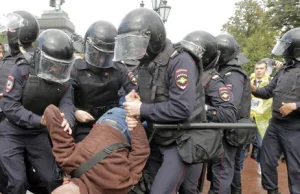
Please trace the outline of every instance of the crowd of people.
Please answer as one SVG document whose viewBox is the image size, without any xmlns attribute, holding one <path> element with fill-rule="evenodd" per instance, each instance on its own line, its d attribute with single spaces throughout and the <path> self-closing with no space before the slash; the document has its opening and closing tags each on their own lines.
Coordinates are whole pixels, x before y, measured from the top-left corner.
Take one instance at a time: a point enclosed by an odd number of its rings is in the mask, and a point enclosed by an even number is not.
<svg viewBox="0 0 300 194">
<path fill-rule="evenodd" d="M 209 194 L 242 194 L 241 174 L 244 159 L 248 152 L 249 144 L 253 145 L 251 157 L 255 159 L 259 166 L 263 188 L 270 194 L 279 194 L 277 168 L 280 156 L 284 155 L 288 171 L 289 190 L 291 194 L 300 194 L 300 152 L 297 145 L 300 134 L 299 126 L 300 90 L 300 28 L 291 29 L 279 40 L 271 53 L 284 59 L 284 63 L 266 58 L 259 60 L 254 66 L 254 73 L 249 77 L 242 66 L 250 61 L 241 51 L 238 41 L 230 34 L 213 35 L 200 29 L 189 33 L 179 43 L 172 43 L 166 36 L 166 30 L 160 16 L 151 9 L 139 8 L 131 11 L 123 18 L 118 28 L 107 21 L 100 20 L 93 22 L 87 30 L 81 48 L 74 45 L 75 40 L 63 31 L 55 29 L 48 29 L 39 34 L 39 25 L 35 17 L 27 11 L 16 11 L 10 14 L 21 20 L 13 28 L 8 26 L 10 20 L 0 29 L 5 29 L 10 50 L 4 54 L 4 48 L 0 44 L 0 87 L 1 91 L 0 156 L 0 193 L 5 194 L 25 194 L 28 189 L 35 194 L 177 194 L 192 194 L 199 193 L 199 180 L 203 173 L 203 166 L 207 166 L 207 178 L 210 182 Z M 255 123 L 258 129 L 200 129 L 188 127 L 195 123 Z M 74 52 L 82 52 L 84 57 L 75 57 Z M 165 128 L 157 129 L 155 124 L 164 124 Z M 267 71 L 276 68 L 276 74 Z"/>
</svg>

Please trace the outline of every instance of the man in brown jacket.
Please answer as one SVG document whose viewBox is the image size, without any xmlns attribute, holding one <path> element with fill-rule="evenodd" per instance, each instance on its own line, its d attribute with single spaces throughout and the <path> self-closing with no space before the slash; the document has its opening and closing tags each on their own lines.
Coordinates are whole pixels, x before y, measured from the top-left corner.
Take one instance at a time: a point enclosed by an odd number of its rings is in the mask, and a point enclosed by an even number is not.
<svg viewBox="0 0 300 194">
<path fill-rule="evenodd" d="M 53 143 L 53 153 L 59 165 L 66 174 L 70 174 L 76 169 L 105 147 L 115 143 L 127 143 L 131 141 L 131 152 L 126 148 L 122 148 L 115 151 L 78 178 L 72 178 L 69 183 L 63 185 L 56 189 L 52 194 L 126 194 L 140 180 L 143 169 L 149 156 L 150 150 L 148 140 L 143 126 L 141 123 L 129 133 L 125 121 L 126 114 L 124 109 L 120 108 L 113 108 L 103 115 L 100 120 L 100 124 L 95 124 L 90 133 L 82 142 L 75 144 L 73 137 L 63 130 L 61 126 L 62 120 L 59 109 L 53 105 L 49 105 L 43 114 Z"/>
</svg>

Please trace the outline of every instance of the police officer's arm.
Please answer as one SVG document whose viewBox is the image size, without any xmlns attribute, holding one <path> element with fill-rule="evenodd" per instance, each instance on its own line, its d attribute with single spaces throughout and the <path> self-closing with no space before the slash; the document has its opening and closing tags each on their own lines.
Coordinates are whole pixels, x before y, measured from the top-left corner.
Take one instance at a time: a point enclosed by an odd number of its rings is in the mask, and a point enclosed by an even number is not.
<svg viewBox="0 0 300 194">
<path fill-rule="evenodd" d="M 258 88 L 254 86 L 254 88 L 252 85 L 252 94 L 256 97 L 264 99 L 268 99 L 273 97 L 273 90 L 276 88 L 278 79 L 279 77 L 279 73 L 277 73 L 275 77 L 272 79 L 268 85 L 264 87 Z"/>
<path fill-rule="evenodd" d="M 136 90 L 137 86 L 136 85 L 136 80 L 130 80 L 129 75 L 130 72 L 128 70 L 124 64 L 117 62 L 116 61 L 115 65 L 118 70 L 118 76 L 122 86 L 123 86 L 124 89 L 126 93 L 128 93 L 134 89 Z M 135 77 L 131 79 L 136 79 Z"/>
<path fill-rule="evenodd" d="M 170 60 L 168 69 L 169 87 L 169 100 L 165 102 L 148 104 L 143 103 L 140 108 L 140 113 L 143 118 L 151 120 L 155 122 L 164 122 L 181 121 L 186 119 L 190 116 L 193 111 L 196 104 L 196 84 L 198 77 L 198 70 L 194 62 L 191 58 L 187 53 L 184 53 Z"/>
<path fill-rule="evenodd" d="M 26 109 L 24 107 L 21 103 L 23 93 L 23 89 L 25 86 L 29 73 L 29 65 L 25 64 L 26 65 L 20 65 L 16 66 L 16 65 L 11 69 L 6 88 L 3 92 L 3 99 L 2 97 L 3 105 L 3 110 L 7 118 L 18 125 L 21 126 L 28 128 L 35 128 L 40 127 L 41 120 L 41 116 L 37 115 Z M 38 100 L 36 101 L 40 100 L 42 99 L 36 99 Z"/>
<path fill-rule="evenodd" d="M 238 108 L 240 103 L 242 99 L 244 88 L 245 83 L 246 79 L 245 78 L 242 74 L 238 72 L 233 71 L 229 73 L 227 73 L 224 77 L 224 81 L 226 85 L 230 90 L 231 88 L 232 95 L 234 96 L 234 100 L 233 103 L 236 108 Z"/>
<path fill-rule="evenodd" d="M 73 88 L 71 84 L 70 85 L 69 83 L 68 88 L 62 98 L 59 104 L 59 108 L 61 112 L 65 114 L 65 117 L 68 122 L 71 128 L 72 127 L 75 125 L 75 117 L 74 113 L 76 109 L 73 103 Z"/>
<path fill-rule="evenodd" d="M 222 79 L 219 77 L 214 80 L 215 79 L 211 79 L 207 86 L 207 88 L 205 88 L 205 93 L 207 98 L 210 103 L 211 104 L 207 106 L 207 119 L 212 122 L 229 123 L 235 123 L 236 121 L 236 115 L 237 111 L 233 103 L 233 96 L 231 92 L 226 86 Z"/>
</svg>

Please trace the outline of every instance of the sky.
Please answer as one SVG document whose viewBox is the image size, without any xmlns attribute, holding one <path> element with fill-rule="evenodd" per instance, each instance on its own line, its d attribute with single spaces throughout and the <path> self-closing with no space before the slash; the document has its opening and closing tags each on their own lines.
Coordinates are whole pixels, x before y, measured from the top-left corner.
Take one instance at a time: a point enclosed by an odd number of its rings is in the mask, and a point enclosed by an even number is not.
<svg viewBox="0 0 300 194">
<path fill-rule="evenodd" d="M 187 34 L 195 30 L 204 30 L 214 35 L 217 35 L 221 33 L 221 28 L 222 24 L 226 23 L 229 17 L 234 14 L 235 3 L 239 0 L 168 0 L 167 4 L 171 6 L 171 10 L 168 20 L 165 24 L 167 32 L 167 37 L 174 42 L 180 41 Z M 119 24 L 124 16 L 133 9 L 140 7 L 141 0 L 66 0 L 61 9 L 67 12 L 71 21 L 75 26 L 75 32 L 83 36 L 90 25 L 97 20 L 106 20 L 114 24 L 118 28 Z M 51 10 L 55 9 L 49 6 L 49 0 L 1 0 L 0 8 L 0 12 L 7 13 L 19 10 L 23 10 L 28 11 L 37 16 L 40 17 L 44 10 Z M 145 7 L 151 9 L 152 9 L 152 5 L 151 0 L 144 0 Z"/>
</svg>

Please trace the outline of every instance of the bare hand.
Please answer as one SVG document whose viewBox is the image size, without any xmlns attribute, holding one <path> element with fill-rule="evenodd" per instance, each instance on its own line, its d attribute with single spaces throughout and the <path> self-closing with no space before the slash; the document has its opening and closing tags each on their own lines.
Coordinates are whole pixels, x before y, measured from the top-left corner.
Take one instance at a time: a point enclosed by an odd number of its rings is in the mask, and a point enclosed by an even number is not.
<svg viewBox="0 0 300 194">
<path fill-rule="evenodd" d="M 282 67 L 283 65 L 283 63 L 277 60 L 275 60 L 275 64 L 274 68 L 278 69 Z"/>
<path fill-rule="evenodd" d="M 129 130 L 131 131 L 137 126 L 138 122 L 135 118 L 130 116 L 126 116 L 126 122 Z"/>
<path fill-rule="evenodd" d="M 124 108 L 125 107 L 127 117 L 128 116 L 140 116 L 140 108 L 142 104 L 140 100 L 133 100 L 135 101 L 127 102 L 123 103 Z"/>
<path fill-rule="evenodd" d="M 132 90 L 130 93 L 125 96 L 126 103 L 127 102 L 128 102 L 136 100 L 140 100 L 140 96 L 137 94 L 135 90 Z"/>
<path fill-rule="evenodd" d="M 251 86 L 251 92 L 255 92 L 257 88 L 257 87 L 251 84 L 250 88 Z"/>
<path fill-rule="evenodd" d="M 95 120 L 95 118 L 87 112 L 82 110 L 78 110 L 75 112 L 75 116 L 76 120 L 77 120 L 82 123 L 87 123 L 87 122 Z"/>
<path fill-rule="evenodd" d="M 0 99 L 2 99 L 3 95 L 3 93 L 0 93 Z"/>
<path fill-rule="evenodd" d="M 69 124 L 67 120 L 66 121 L 64 113 L 61 113 L 62 119 L 63 117 L 63 123 L 62 121 L 61 127 L 64 127 L 64 131 L 69 133 L 70 136 L 72 133 L 72 129 L 71 129 Z"/>
<path fill-rule="evenodd" d="M 289 114 L 293 111 L 297 109 L 296 103 L 286 103 L 282 102 L 282 104 L 283 106 L 279 109 L 281 114 L 282 114 L 283 117 L 288 115 Z"/>
</svg>

